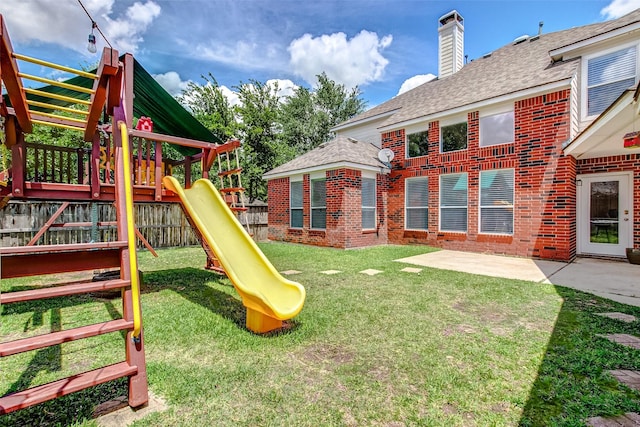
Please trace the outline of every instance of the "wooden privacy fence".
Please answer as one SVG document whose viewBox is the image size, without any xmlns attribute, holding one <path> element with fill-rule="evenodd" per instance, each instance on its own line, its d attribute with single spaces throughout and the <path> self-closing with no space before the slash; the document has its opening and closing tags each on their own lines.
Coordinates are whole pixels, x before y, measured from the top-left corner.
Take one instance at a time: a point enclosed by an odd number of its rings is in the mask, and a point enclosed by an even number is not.
<svg viewBox="0 0 640 427">
<path fill-rule="evenodd" d="M 115 209 L 112 203 L 96 202 L 70 202 L 61 214 L 35 244 L 40 245 L 112 241 L 116 240 Z M 189 246 L 199 244 L 179 205 L 175 203 L 136 203 L 135 207 L 136 227 L 153 248 Z M 64 203 L 55 201 L 12 201 L 0 211 L 0 247 L 21 246 L 27 245 Z M 256 241 L 267 241 L 267 204 L 249 204 L 247 214 L 250 232 Z M 83 226 L 67 226 L 68 223 L 83 223 Z M 138 241 L 138 247 L 143 248 L 142 242 Z"/>
</svg>

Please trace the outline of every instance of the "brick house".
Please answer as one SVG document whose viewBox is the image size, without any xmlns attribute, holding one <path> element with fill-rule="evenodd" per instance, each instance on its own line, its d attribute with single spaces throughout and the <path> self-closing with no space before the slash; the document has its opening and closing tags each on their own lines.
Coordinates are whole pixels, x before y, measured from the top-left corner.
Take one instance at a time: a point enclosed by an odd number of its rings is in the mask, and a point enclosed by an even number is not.
<svg viewBox="0 0 640 427">
<path fill-rule="evenodd" d="M 439 77 L 373 108 L 335 127 L 336 139 L 265 174 L 269 191 L 269 235 L 271 239 L 345 248 L 378 244 L 426 244 L 445 248 L 569 261 L 577 255 L 624 256 L 626 247 L 640 247 L 640 149 L 624 149 L 624 135 L 640 130 L 638 99 L 640 29 L 640 9 L 618 19 L 552 33 L 520 37 L 508 45 L 463 65 L 464 18 L 455 10 L 439 19 Z"/>
</svg>

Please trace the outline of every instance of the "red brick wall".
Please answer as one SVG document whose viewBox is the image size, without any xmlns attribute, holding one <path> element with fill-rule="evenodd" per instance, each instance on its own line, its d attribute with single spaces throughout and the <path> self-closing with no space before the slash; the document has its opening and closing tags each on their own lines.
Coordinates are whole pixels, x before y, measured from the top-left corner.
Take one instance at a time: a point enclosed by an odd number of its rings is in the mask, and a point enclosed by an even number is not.
<svg viewBox="0 0 640 427">
<path fill-rule="evenodd" d="M 591 159 L 578 160 L 577 165 L 577 174 L 602 173 L 629 171 L 633 171 L 633 247 L 640 248 L 640 153 L 634 153 L 634 154 L 606 157 Z"/>
<path fill-rule="evenodd" d="M 453 249 L 565 260 L 571 259 L 575 254 L 575 178 L 576 170 L 575 159 L 562 155 L 562 145 L 569 137 L 569 90 L 563 90 L 514 103 L 515 143 L 483 147 L 479 147 L 479 112 L 468 113 L 468 149 L 455 152 L 439 154 L 439 122 L 429 123 L 429 155 L 405 160 L 405 130 L 397 130 L 382 134 L 382 148 L 391 148 L 396 154 L 389 180 L 388 209 L 389 242 L 398 244 L 421 243 Z M 510 168 L 515 169 L 514 232 L 512 236 L 480 234 L 478 227 L 479 171 Z M 468 231 L 464 233 L 439 232 L 438 227 L 439 203 L 439 174 L 468 173 Z M 429 231 L 404 231 L 404 182 L 407 177 L 427 176 L 429 180 Z"/>
<path fill-rule="evenodd" d="M 341 248 L 349 248 L 367 246 L 387 243 L 386 216 L 386 177 L 378 175 L 377 182 L 377 206 L 379 222 L 376 230 L 362 230 L 361 197 L 362 173 L 357 170 L 342 168 L 326 172 L 326 205 L 327 209 L 326 230 L 310 230 L 310 180 L 309 175 L 304 175 L 303 188 L 303 213 L 304 217 L 302 229 L 293 229 L 289 227 L 289 178 L 283 178 L 273 179 L 268 182 L 268 207 L 269 239 L 283 241 Z"/>
</svg>

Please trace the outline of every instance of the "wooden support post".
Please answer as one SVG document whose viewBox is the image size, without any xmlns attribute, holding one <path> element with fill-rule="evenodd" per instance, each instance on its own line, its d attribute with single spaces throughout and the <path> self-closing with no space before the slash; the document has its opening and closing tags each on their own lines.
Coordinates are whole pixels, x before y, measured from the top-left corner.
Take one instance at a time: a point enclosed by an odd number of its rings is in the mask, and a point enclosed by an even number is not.
<svg viewBox="0 0 640 427">
<path fill-rule="evenodd" d="M 154 185 L 155 191 L 155 201 L 162 201 L 162 186 L 163 170 L 162 166 L 163 162 L 162 153 L 162 143 L 159 141 L 155 141 L 155 179 Z"/>
<path fill-rule="evenodd" d="M 115 201 L 118 237 L 121 240 L 135 239 L 135 236 L 129 236 L 127 222 L 127 212 L 125 200 L 124 173 L 131 173 L 130 169 L 125 172 L 122 157 L 122 138 L 118 129 L 118 121 L 125 121 L 125 109 L 121 106 L 114 108 L 114 115 L 112 123 L 112 135 L 116 153 Z M 130 366 L 135 366 L 139 369 L 136 374 L 129 377 L 129 393 L 128 402 L 131 407 L 138 407 L 148 402 L 148 391 L 145 356 L 144 351 L 144 332 L 142 331 L 138 340 L 133 340 L 132 331 L 128 331 L 125 338 L 126 360 Z M 132 291 L 130 287 L 122 290 L 123 312 L 123 318 L 128 321 L 133 321 L 133 302 Z M 129 257 L 129 248 L 121 250 L 121 280 L 131 280 L 132 274 L 138 274 L 137 271 L 131 272 Z M 134 102 L 131 97 L 127 102 Z"/>
<path fill-rule="evenodd" d="M 12 157 L 12 192 L 14 197 L 24 197 L 24 191 L 25 185 L 24 185 L 26 170 L 26 148 L 23 134 L 16 127 L 16 135 L 15 133 L 16 143 L 11 147 Z"/>
<path fill-rule="evenodd" d="M 191 171 L 192 157 L 190 156 L 186 156 L 184 160 L 185 176 L 185 188 L 188 188 L 187 189 L 191 187 Z"/>
<path fill-rule="evenodd" d="M 90 170 L 90 177 L 91 197 L 94 199 L 98 199 L 100 196 L 100 151 L 100 144 L 101 140 L 100 133 L 96 132 L 93 137 L 92 148 L 90 158 L 91 165 Z"/>
</svg>

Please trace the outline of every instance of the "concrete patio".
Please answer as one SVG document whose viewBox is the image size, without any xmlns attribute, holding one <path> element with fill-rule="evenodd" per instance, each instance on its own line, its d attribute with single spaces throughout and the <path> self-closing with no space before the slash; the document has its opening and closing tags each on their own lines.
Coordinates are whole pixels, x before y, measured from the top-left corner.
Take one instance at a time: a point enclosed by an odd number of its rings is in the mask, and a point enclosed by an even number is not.
<svg viewBox="0 0 640 427">
<path fill-rule="evenodd" d="M 624 260 L 616 261 L 588 258 L 578 258 L 570 263 L 493 255 L 445 250 L 395 260 L 399 262 L 422 266 L 490 276 L 524 280 L 541 283 L 549 283 L 568 287 L 593 294 L 629 305 L 640 306 L 640 265 L 633 265 Z"/>
</svg>

